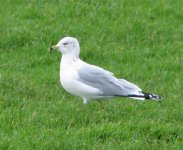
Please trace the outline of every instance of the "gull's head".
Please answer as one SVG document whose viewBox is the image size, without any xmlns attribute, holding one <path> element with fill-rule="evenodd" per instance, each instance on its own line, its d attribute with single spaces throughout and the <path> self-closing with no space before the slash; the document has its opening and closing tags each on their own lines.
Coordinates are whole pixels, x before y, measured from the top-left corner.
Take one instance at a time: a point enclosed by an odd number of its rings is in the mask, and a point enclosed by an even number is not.
<svg viewBox="0 0 183 150">
<path fill-rule="evenodd" d="M 77 39 L 72 37 L 66 37 L 62 39 L 58 42 L 58 43 L 50 48 L 50 50 L 58 49 L 63 55 L 66 54 L 71 54 L 77 56 L 79 56 L 80 50 L 80 48 L 79 43 Z"/>
</svg>

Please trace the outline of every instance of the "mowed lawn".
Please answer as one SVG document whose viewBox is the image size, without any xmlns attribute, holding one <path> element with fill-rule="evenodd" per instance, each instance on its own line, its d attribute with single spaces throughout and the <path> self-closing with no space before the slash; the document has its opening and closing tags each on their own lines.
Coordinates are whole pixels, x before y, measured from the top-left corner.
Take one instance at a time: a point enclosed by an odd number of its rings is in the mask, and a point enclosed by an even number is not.
<svg viewBox="0 0 183 150">
<path fill-rule="evenodd" d="M 138 1 L 132 0 L 118 0 L 114 1 L 96 0 L 89 1 L 69 0 L 54 0 L 50 1 L 42 0 L 38 1 L 32 0 L 9 0 L 5 1 L 1 1 L 0 10 L 0 128 L 0 150 L 13 149 L 44 149 L 79 149 L 104 149 L 155 149 L 172 149 L 179 150 L 183 149 L 183 1 L 179 0 L 142 0 Z M 61 55 L 58 51 L 51 53 L 48 50 L 51 45 L 56 44 L 59 40 L 66 36 L 71 36 L 75 37 L 80 41 L 81 47 L 81 58 L 89 63 L 100 66 L 114 73 L 117 77 L 126 79 L 138 85 L 145 91 L 155 93 L 161 95 L 163 99 L 162 103 L 150 101 L 140 101 L 124 98 L 117 98 L 99 103 L 94 101 L 88 105 L 84 105 L 81 99 L 65 92 L 61 86 L 59 80 L 59 67 Z"/>
</svg>

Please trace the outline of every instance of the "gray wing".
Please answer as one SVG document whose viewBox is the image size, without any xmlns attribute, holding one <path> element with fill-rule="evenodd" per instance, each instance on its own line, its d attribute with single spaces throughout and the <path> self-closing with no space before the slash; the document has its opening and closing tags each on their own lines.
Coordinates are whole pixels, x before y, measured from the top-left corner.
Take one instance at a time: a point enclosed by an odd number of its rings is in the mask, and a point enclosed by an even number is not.
<svg viewBox="0 0 183 150">
<path fill-rule="evenodd" d="M 78 70 L 79 78 L 78 80 L 88 85 L 96 88 L 102 91 L 103 94 L 99 96 L 125 96 L 133 94 L 138 94 L 140 93 L 138 92 L 142 90 L 137 86 L 123 79 L 118 79 L 115 77 L 114 77 L 112 73 L 101 68 L 96 66 L 90 65 L 86 64 L 88 65 L 86 65 L 82 67 Z"/>
</svg>

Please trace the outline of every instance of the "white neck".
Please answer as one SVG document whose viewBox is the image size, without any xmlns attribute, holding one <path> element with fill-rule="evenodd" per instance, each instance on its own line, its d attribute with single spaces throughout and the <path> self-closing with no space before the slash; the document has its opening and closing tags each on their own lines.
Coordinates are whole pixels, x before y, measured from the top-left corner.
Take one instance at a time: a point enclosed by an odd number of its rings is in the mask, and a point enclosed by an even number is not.
<svg viewBox="0 0 183 150">
<path fill-rule="evenodd" d="M 69 54 L 62 54 L 62 60 L 67 61 L 75 61 L 79 59 L 79 56 L 71 53 Z"/>
<path fill-rule="evenodd" d="M 67 66 L 73 65 L 77 62 L 76 61 L 80 60 L 79 56 L 78 56 L 71 54 L 63 54 L 61 58 L 60 68 L 61 66 L 63 68 Z"/>
</svg>

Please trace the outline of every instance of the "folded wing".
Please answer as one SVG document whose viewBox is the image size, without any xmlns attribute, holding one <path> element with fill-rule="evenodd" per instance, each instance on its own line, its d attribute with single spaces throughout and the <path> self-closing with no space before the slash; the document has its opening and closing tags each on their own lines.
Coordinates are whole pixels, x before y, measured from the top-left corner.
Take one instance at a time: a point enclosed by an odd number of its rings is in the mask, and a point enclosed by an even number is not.
<svg viewBox="0 0 183 150">
<path fill-rule="evenodd" d="M 99 67 L 87 64 L 86 64 L 79 68 L 78 70 L 79 78 L 78 80 L 88 85 L 96 88 L 102 91 L 102 95 L 99 96 L 124 96 L 140 94 L 142 90 L 139 87 L 128 81 L 123 79 L 118 79 L 112 75 L 114 74 L 110 72 L 103 69 Z"/>
</svg>

